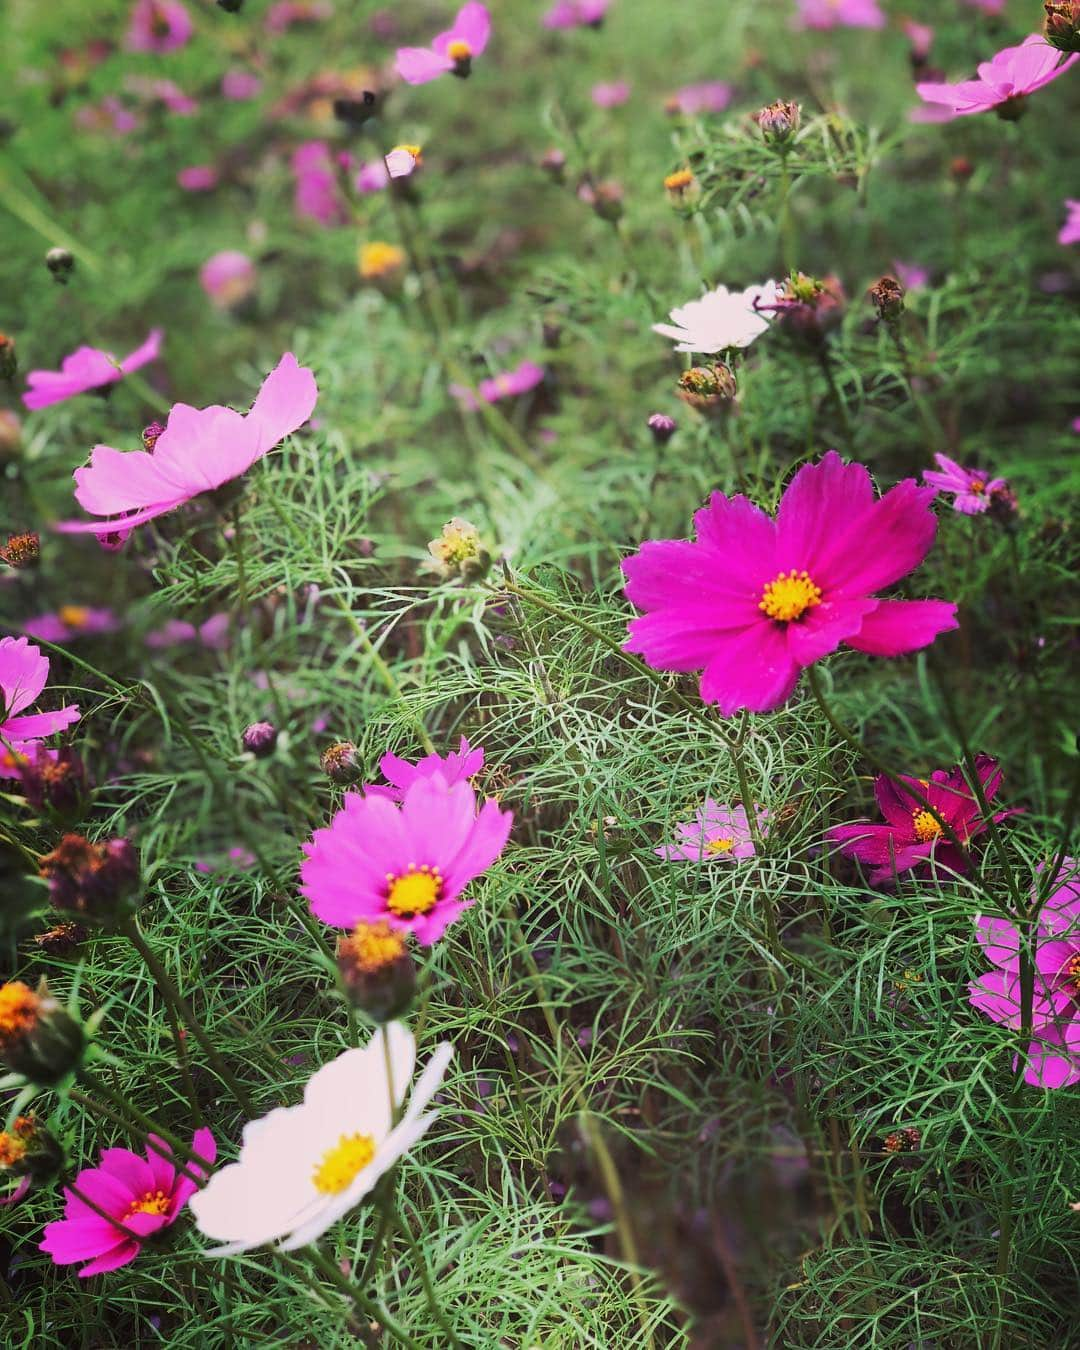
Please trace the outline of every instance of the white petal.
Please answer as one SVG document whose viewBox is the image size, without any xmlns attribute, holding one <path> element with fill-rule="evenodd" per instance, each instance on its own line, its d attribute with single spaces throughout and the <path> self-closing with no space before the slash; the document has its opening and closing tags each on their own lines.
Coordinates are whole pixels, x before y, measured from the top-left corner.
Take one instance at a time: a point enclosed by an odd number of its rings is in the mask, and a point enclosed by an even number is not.
<svg viewBox="0 0 1080 1350">
<path fill-rule="evenodd" d="M 413 1088 L 408 1107 L 404 1120 L 414 1119 L 424 1110 L 434 1094 L 438 1091 L 454 1053 L 453 1047 L 448 1041 L 438 1045 Z"/>
</svg>

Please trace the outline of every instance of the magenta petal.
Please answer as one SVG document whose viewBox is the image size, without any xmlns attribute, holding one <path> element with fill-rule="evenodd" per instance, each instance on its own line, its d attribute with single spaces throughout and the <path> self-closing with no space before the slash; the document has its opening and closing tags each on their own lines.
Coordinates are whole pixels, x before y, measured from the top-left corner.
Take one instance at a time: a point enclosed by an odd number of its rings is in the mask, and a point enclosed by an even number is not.
<svg viewBox="0 0 1080 1350">
<path fill-rule="evenodd" d="M 976 918 L 976 936 L 987 958 L 996 965 L 1014 971 L 1019 954 L 1019 937 L 1015 926 L 1009 921 L 1003 918 L 981 915 Z"/>
<path fill-rule="evenodd" d="M 128 1189 L 132 1196 L 141 1196 L 155 1189 L 155 1180 L 153 1171 L 145 1159 L 123 1148 L 111 1148 L 103 1151 L 100 1156 L 99 1169 Z"/>
<path fill-rule="evenodd" d="M 454 36 L 467 42 L 474 56 L 482 54 L 485 49 L 489 39 L 491 24 L 490 14 L 486 6 L 478 0 L 470 0 L 459 10 L 454 22 L 453 30 Z"/>
<path fill-rule="evenodd" d="M 448 57 L 442 56 L 430 49 L 422 48 L 401 48 L 396 51 L 396 70 L 402 80 L 413 85 L 429 82 L 453 69 L 453 63 Z"/>
<path fill-rule="evenodd" d="M 133 1240 L 124 1240 L 120 1245 L 83 1267 L 78 1273 L 79 1278 L 87 1278 L 93 1275 L 109 1272 L 133 1261 L 138 1255 L 140 1251 L 140 1244 Z"/>
<path fill-rule="evenodd" d="M 843 640 L 849 640 L 860 631 L 866 616 L 878 607 L 879 601 L 861 598 L 850 600 L 827 600 L 806 612 L 801 620 L 787 624 L 787 644 L 791 656 L 801 666 L 807 666 L 836 650 Z"/>
<path fill-rule="evenodd" d="M 702 675 L 700 690 L 703 701 L 717 703 L 723 716 L 729 716 L 743 708 L 758 712 L 770 711 L 782 705 L 792 693 L 798 681 L 801 668 L 790 656 L 784 631 L 767 620 L 763 619 L 741 631 L 723 635 Z"/>
<path fill-rule="evenodd" d="M 918 650 L 932 643 L 939 634 L 958 628 L 957 605 L 937 600 L 904 601 L 900 600 L 883 600 L 865 618 L 857 634 L 846 639 L 849 646 L 873 655 L 890 657 Z"/>
<path fill-rule="evenodd" d="M 829 559 L 838 542 L 845 536 L 847 525 L 869 511 L 874 506 L 874 492 L 869 473 L 862 464 L 845 464 L 835 451 L 830 451 L 817 463 L 804 465 L 797 472 L 783 494 L 776 518 L 776 562 L 778 571 L 807 569 L 818 585 L 833 584 L 829 576 Z"/>
<path fill-rule="evenodd" d="M 292 352 L 283 355 L 275 369 L 266 377 L 248 415 L 258 425 L 262 447 L 264 452 L 301 427 L 311 416 L 316 404 L 318 392 L 315 378 L 311 370 L 300 366 Z"/>
</svg>

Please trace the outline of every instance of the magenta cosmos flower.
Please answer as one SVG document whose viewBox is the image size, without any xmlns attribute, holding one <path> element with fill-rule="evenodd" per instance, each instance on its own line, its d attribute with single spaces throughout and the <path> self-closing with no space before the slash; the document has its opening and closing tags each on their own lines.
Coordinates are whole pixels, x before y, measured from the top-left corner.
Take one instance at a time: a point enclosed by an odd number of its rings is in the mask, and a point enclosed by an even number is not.
<svg viewBox="0 0 1080 1350">
<path fill-rule="evenodd" d="M 294 195 L 294 207 L 298 215 L 328 227 L 343 224 L 349 215 L 341 195 L 336 166 L 327 142 L 315 140 L 304 143 L 296 148 L 291 159 L 291 167 L 295 178 Z"/>
<path fill-rule="evenodd" d="M 229 644 L 229 634 L 232 616 L 227 612 L 220 612 L 211 616 L 200 625 L 177 619 L 171 619 L 159 628 L 148 632 L 145 637 L 145 644 L 152 649 L 159 650 L 195 641 L 210 650 L 224 650 Z"/>
<path fill-rule="evenodd" d="M 458 12 L 451 28 L 435 37 L 430 48 L 399 48 L 396 54 L 396 70 L 401 79 L 410 84 L 425 84 L 448 72 L 465 78 L 470 73 L 472 59 L 482 54 L 489 40 L 491 23 L 488 8 L 477 0 L 470 0 Z"/>
<path fill-rule="evenodd" d="M 964 468 L 943 454 L 936 452 L 934 457 L 940 471 L 924 470 L 923 481 L 937 491 L 954 494 L 952 505 L 954 510 L 967 515 L 981 514 L 989 509 L 995 493 L 1008 491 L 1007 480 L 999 477 L 991 478 L 988 473 Z"/>
<path fill-rule="evenodd" d="M 590 95 L 593 103 L 599 108 L 612 108 L 624 105 L 629 100 L 631 92 L 631 86 L 625 79 L 611 82 L 601 82 L 592 86 Z"/>
<path fill-rule="evenodd" d="M 178 171 L 176 178 L 178 185 L 184 190 L 190 192 L 205 192 L 214 190 L 220 183 L 220 175 L 218 169 L 213 164 L 202 164 L 188 166 Z"/>
<path fill-rule="evenodd" d="M 1058 243 L 1065 246 L 1080 243 L 1080 200 L 1067 199 L 1065 203 L 1067 218 L 1058 235 Z"/>
<path fill-rule="evenodd" d="M 443 756 L 433 753 L 413 763 L 388 753 L 379 760 L 379 770 L 390 785 L 365 785 L 364 792 L 369 795 L 378 795 L 400 802 L 410 786 L 418 781 L 440 775 L 449 786 L 470 779 L 483 769 L 485 753 L 482 747 L 472 748 L 466 737 L 461 736 L 458 750 Z"/>
<path fill-rule="evenodd" d="M 185 6 L 177 0 L 138 0 L 131 11 L 131 20 L 126 39 L 126 45 L 130 50 L 163 53 L 180 48 L 188 42 L 193 32 L 193 23 Z"/>
<path fill-rule="evenodd" d="M 964 846 L 988 829 L 976 796 L 966 780 L 961 766 L 948 771 L 935 770 L 927 780 L 901 776 L 901 780 L 911 791 L 897 786 L 882 774 L 875 780 L 875 796 L 885 823 L 877 824 L 866 821 L 831 828 L 828 838 L 841 845 L 841 853 L 871 865 L 870 881 L 876 884 L 893 880 L 898 873 L 934 862 L 945 870 L 960 874 L 969 870 L 965 855 L 947 835 L 940 821 L 944 821 Z M 979 754 L 974 765 L 987 803 L 992 803 L 1001 785 L 1002 775 L 995 759 Z M 994 814 L 996 824 L 1017 812 L 1010 809 Z"/>
<path fill-rule="evenodd" d="M 886 19 L 876 0 L 798 0 L 797 26 L 808 29 L 825 30 L 840 26 L 859 28 L 881 29 L 886 25 Z"/>
<path fill-rule="evenodd" d="M 553 30 L 581 27 L 600 27 L 609 9 L 611 0 L 559 0 L 544 13 L 541 20 L 543 27 Z"/>
<path fill-rule="evenodd" d="M 687 85 L 676 91 L 665 103 L 665 110 L 673 114 L 678 113 L 688 117 L 706 113 L 717 113 L 723 111 L 730 103 L 734 92 L 730 84 L 719 81 L 707 81 Z"/>
<path fill-rule="evenodd" d="M 831 450 L 819 464 L 802 466 L 784 492 L 775 521 L 741 495 L 730 498 L 719 492 L 694 516 L 698 539 L 650 541 L 624 563 L 626 597 L 646 613 L 630 622 L 626 650 L 641 654 L 655 669 L 684 672 L 701 670 L 700 696 L 727 716 L 740 709 L 766 712 L 782 705 L 795 688 L 802 670 L 844 644 L 874 655 L 895 656 L 927 646 L 938 634 L 956 627 L 956 605 L 942 601 L 878 599 L 874 593 L 895 583 L 921 563 L 936 536 L 936 520 L 929 506 L 935 491 L 905 480 L 877 499 L 866 467 L 845 463 Z"/>
<path fill-rule="evenodd" d="M 980 63 L 977 69 L 978 78 L 954 84 L 921 81 L 915 87 L 924 102 L 941 106 L 949 116 L 964 116 L 997 109 L 1016 109 L 1020 100 L 1055 80 L 1080 58 L 1080 54 L 1072 54 L 1061 63 L 1061 53 L 1038 34 L 1031 34 L 1020 45 L 1003 49 L 987 62 Z"/>
<path fill-rule="evenodd" d="M 449 392 L 469 411 L 475 411 L 481 401 L 491 404 L 506 398 L 518 396 L 531 390 L 539 385 L 545 377 L 545 369 L 532 361 L 523 361 L 516 367 L 480 381 L 478 394 L 468 387 L 455 383 L 449 384 Z"/>
<path fill-rule="evenodd" d="M 240 68 L 234 68 L 224 73 L 221 83 L 221 93 L 224 98 L 231 101 L 247 101 L 256 97 L 262 89 L 262 80 L 258 75 Z"/>
<path fill-rule="evenodd" d="M 168 1159 L 148 1146 L 144 1157 L 122 1148 L 102 1150 L 99 1167 L 82 1170 L 75 1179 L 76 1189 L 117 1222 L 111 1223 L 69 1189 L 65 1188 L 65 1217 L 46 1226 L 40 1249 L 50 1255 L 57 1266 L 88 1261 L 78 1272 L 80 1279 L 116 1269 L 137 1258 L 145 1238 L 173 1224 L 198 1186 L 193 1177 L 207 1178 L 207 1170 L 194 1163 L 185 1164 L 183 1173 Z M 210 1130 L 203 1128 L 195 1132 L 191 1150 L 209 1165 L 216 1159 L 216 1145 Z M 163 1152 L 172 1153 L 168 1146 L 155 1135 L 148 1136 Z"/>
<path fill-rule="evenodd" d="M 111 353 L 83 345 L 62 361 L 60 371 L 32 370 L 27 375 L 28 391 L 21 396 L 27 408 L 36 410 L 87 392 L 105 389 L 121 380 L 125 376 L 158 358 L 163 335 L 161 329 L 153 329 L 144 343 L 119 362 Z"/>
<path fill-rule="evenodd" d="M 464 888 L 499 856 L 508 839 L 513 813 L 501 811 L 496 800 L 488 798 L 478 812 L 476 795 L 467 781 L 451 784 L 439 773 L 413 781 L 398 804 L 380 795 L 345 794 L 342 808 L 327 828 L 317 830 L 304 847 L 300 889 L 309 901 L 313 915 L 327 923 L 349 929 L 359 922 L 387 921 L 394 928 L 411 930 L 422 945 L 431 945 L 472 902 L 461 898 Z"/>
<path fill-rule="evenodd" d="M 26 755 L 40 739 L 62 730 L 80 719 L 80 711 L 76 704 L 50 712 L 26 714 L 25 710 L 36 701 L 44 688 L 49 674 L 50 661 L 38 648 L 24 637 L 6 637 L 0 640 L 0 777 L 18 777 L 18 757 Z"/>
<path fill-rule="evenodd" d="M 1053 1089 L 1080 1083 L 1080 862 L 1066 856 L 1053 882 L 1054 890 L 1040 910 L 1034 938 L 1035 982 L 1032 1012 L 1032 1040 L 1029 1045 L 1023 1080 L 1030 1085 Z M 981 915 L 976 920 L 978 942 L 994 968 L 969 985 L 970 1003 L 991 1019 L 1018 1031 L 1022 1023 L 1020 980 L 1019 936 L 1013 923 L 1006 919 Z"/>
<path fill-rule="evenodd" d="M 658 846 L 653 852 L 664 859 L 703 862 L 718 860 L 740 860 L 753 857 L 756 851 L 746 810 L 741 804 L 731 807 L 707 798 L 703 806 L 696 811 L 693 821 L 676 825 L 676 844 Z M 760 806 L 757 810 L 758 833 L 764 835 L 768 812 Z"/>
<path fill-rule="evenodd" d="M 226 311 L 233 309 L 247 301 L 254 294 L 257 284 L 257 267 L 248 255 L 236 250 L 225 250 L 212 255 L 199 270 L 199 281 L 204 292 L 216 308 Z"/>
<path fill-rule="evenodd" d="M 313 372 L 299 365 L 293 353 L 286 353 L 263 383 L 249 412 L 243 415 L 217 404 L 200 410 L 182 403 L 174 405 L 152 451 L 120 451 L 101 444 L 94 447 L 89 465 L 74 471 L 76 500 L 89 513 L 110 518 L 86 522 L 68 521 L 56 527 L 66 533 L 128 534 L 130 530 L 242 475 L 286 436 L 299 429 L 311 415 L 318 395 Z"/>
<path fill-rule="evenodd" d="M 81 637 L 116 631 L 120 626 L 120 620 L 112 609 L 105 607 L 94 607 L 75 605 L 63 605 L 56 612 L 43 614 L 27 620 L 22 626 L 22 631 L 29 637 L 57 644 Z"/>
</svg>

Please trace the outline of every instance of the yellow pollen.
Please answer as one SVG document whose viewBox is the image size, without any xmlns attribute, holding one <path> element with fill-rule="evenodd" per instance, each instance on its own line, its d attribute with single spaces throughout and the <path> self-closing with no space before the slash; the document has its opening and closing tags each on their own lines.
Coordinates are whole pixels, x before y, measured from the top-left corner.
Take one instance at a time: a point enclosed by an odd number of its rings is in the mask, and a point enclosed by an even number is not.
<svg viewBox="0 0 1080 1350">
<path fill-rule="evenodd" d="M 665 177 L 664 182 L 665 190 L 676 192 L 687 188 L 694 182 L 694 175 L 690 169 L 681 169 Z"/>
<path fill-rule="evenodd" d="M 411 863 L 406 873 L 396 876 L 388 876 L 389 886 L 386 905 L 397 916 L 407 918 L 426 914 L 436 905 L 442 886 L 442 877 L 439 869 L 425 866 L 418 868 Z"/>
<path fill-rule="evenodd" d="M 391 148 L 394 150 L 406 151 L 419 165 L 422 160 L 422 148 L 419 144 L 407 143 L 401 143 Z"/>
<path fill-rule="evenodd" d="M 337 1144 L 326 1151 L 314 1170 L 312 1180 L 316 1189 L 324 1194 L 331 1195 L 338 1194 L 349 1186 L 354 1179 L 373 1159 L 375 1152 L 375 1144 L 372 1136 L 358 1133 L 350 1135 L 342 1135 Z"/>
<path fill-rule="evenodd" d="M 765 587 L 759 607 L 769 618 L 783 622 L 798 620 L 807 610 L 821 604 L 823 592 L 814 584 L 806 570 L 797 571 L 793 569 L 786 573 L 781 573 Z"/>
<path fill-rule="evenodd" d="M 136 1214 L 143 1213 L 157 1215 L 167 1214 L 172 1198 L 165 1192 L 161 1190 L 145 1193 L 141 1198 L 133 1202 L 124 1217 L 126 1220 Z"/>
<path fill-rule="evenodd" d="M 472 50 L 470 45 L 465 41 L 461 39 L 455 39 L 449 43 L 446 50 L 449 58 L 455 62 L 463 62 L 469 60 L 472 56 Z"/>
<path fill-rule="evenodd" d="M 25 983 L 16 981 L 5 984 L 0 990 L 0 1046 L 15 1040 L 33 1027 L 38 1015 L 39 998 Z"/>
<path fill-rule="evenodd" d="M 1062 972 L 1065 977 L 1072 985 L 1075 991 L 1080 992 L 1080 954 L 1071 956 L 1065 964 Z"/>
<path fill-rule="evenodd" d="M 373 972 L 399 961 L 407 947 L 401 934 L 391 928 L 387 922 L 383 921 L 374 924 L 358 923 L 350 937 L 342 939 L 339 945 L 339 955 L 362 972 Z"/>
<path fill-rule="evenodd" d="M 69 628 L 78 629 L 84 627 L 89 618 L 89 610 L 84 606 L 64 605 L 57 610 L 57 615 L 63 625 Z"/>
<path fill-rule="evenodd" d="M 941 836 L 943 832 L 942 826 L 929 810 L 921 810 L 913 813 L 913 828 L 918 841 L 927 842 Z"/>
<path fill-rule="evenodd" d="M 404 267 L 406 256 L 403 249 L 385 241 L 371 241 L 363 244 L 359 250 L 358 267 L 361 278 L 365 280 L 375 280 L 392 276 Z"/>
<path fill-rule="evenodd" d="M 970 482 L 969 487 L 970 491 L 977 495 L 986 491 L 986 483 L 982 480 L 975 479 Z"/>
<path fill-rule="evenodd" d="M 21 1160 L 26 1152 L 26 1143 L 12 1134 L 5 1131 L 0 1133 L 0 1168 L 9 1168 Z"/>
<path fill-rule="evenodd" d="M 705 853 L 713 856 L 730 852 L 736 841 L 732 838 L 717 838 L 708 842 L 705 847 Z"/>
</svg>

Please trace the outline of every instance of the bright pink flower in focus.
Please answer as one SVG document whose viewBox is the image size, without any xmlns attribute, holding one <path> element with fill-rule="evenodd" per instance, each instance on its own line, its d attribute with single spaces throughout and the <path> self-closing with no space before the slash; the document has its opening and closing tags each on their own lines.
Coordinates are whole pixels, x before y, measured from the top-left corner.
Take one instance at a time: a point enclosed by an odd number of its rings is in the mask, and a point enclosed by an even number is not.
<svg viewBox="0 0 1080 1350">
<path fill-rule="evenodd" d="M 988 510 L 995 494 L 1008 489 L 1007 479 L 991 477 L 985 473 L 964 468 L 943 454 L 937 452 L 934 457 L 940 471 L 924 471 L 923 482 L 939 491 L 955 494 L 952 504 L 954 510 L 966 515 L 980 514 Z"/>
<path fill-rule="evenodd" d="M 300 889 L 310 902 L 312 913 L 327 924 L 350 929 L 359 922 L 387 921 L 394 928 L 411 930 L 422 945 L 432 945 L 472 902 L 460 898 L 467 885 L 489 867 L 504 849 L 512 823 L 512 813 L 501 811 L 495 798 L 486 800 L 478 812 L 475 792 L 466 780 L 450 785 L 440 773 L 413 781 L 398 804 L 382 796 L 349 792 L 329 827 L 318 830 L 304 847 Z"/>
<path fill-rule="evenodd" d="M 75 1179 L 75 1188 L 123 1227 L 115 1226 L 66 1187 L 65 1218 L 46 1225 L 39 1249 L 50 1255 L 57 1266 L 91 1259 L 78 1272 L 80 1279 L 117 1269 L 138 1257 L 144 1239 L 175 1222 L 184 1206 L 198 1188 L 194 1176 L 207 1179 L 207 1170 L 193 1163 L 184 1164 L 184 1172 L 149 1146 L 142 1157 L 121 1147 L 102 1150 L 99 1167 L 83 1169 Z M 208 1164 L 216 1159 L 216 1144 L 210 1130 L 203 1128 L 195 1132 L 191 1150 Z M 171 1155 L 171 1148 L 155 1135 L 148 1136 L 158 1148 Z"/>
<path fill-rule="evenodd" d="M 25 637 L 0 639 L 0 777 L 10 778 L 19 776 L 15 761 L 18 756 L 27 754 L 39 740 L 65 729 L 80 719 L 80 711 L 76 704 L 50 712 L 20 715 L 38 698 L 46 684 L 51 663 L 36 645 L 29 643 Z"/>
<path fill-rule="evenodd" d="M 89 391 L 100 390 L 120 381 L 125 376 L 158 358 L 163 334 L 161 329 L 153 329 L 144 343 L 119 362 L 111 353 L 83 345 L 63 360 L 59 372 L 39 370 L 30 371 L 27 376 L 28 390 L 22 397 L 25 407 L 36 410 Z"/>
<path fill-rule="evenodd" d="M 631 85 L 625 80 L 611 82 L 601 82 L 593 85 L 590 94 L 592 100 L 595 105 L 602 108 L 611 108 L 624 105 L 630 99 Z"/>
<path fill-rule="evenodd" d="M 886 19 L 876 0 L 798 0 L 797 27 L 819 30 L 825 30 L 840 26 L 859 28 L 881 29 L 886 25 Z"/>
<path fill-rule="evenodd" d="M 541 22 L 544 28 L 554 30 L 587 26 L 600 27 L 612 0 L 558 0 L 555 4 L 543 14 Z"/>
<path fill-rule="evenodd" d="M 311 415 L 318 395 L 313 372 L 299 365 L 293 353 L 286 353 L 263 383 L 249 412 L 243 415 L 217 404 L 200 410 L 182 403 L 174 405 L 151 453 L 144 450 L 123 452 L 104 445 L 94 446 L 89 465 L 74 471 L 76 500 L 90 513 L 111 518 L 97 521 L 64 522 L 56 527 L 64 533 L 127 534 L 135 527 L 179 507 L 199 495 L 240 476 L 282 440 L 303 425 Z"/>
<path fill-rule="evenodd" d="M 868 470 L 860 464 L 846 464 L 831 450 L 819 463 L 801 467 L 784 492 L 775 521 L 740 494 L 730 499 L 718 491 L 694 517 L 698 540 L 649 541 L 623 563 L 627 599 L 647 613 L 631 621 L 626 650 L 639 653 L 657 670 L 701 671 L 700 696 L 727 716 L 738 710 L 769 711 L 782 705 L 797 685 L 802 670 L 844 644 L 874 655 L 893 656 L 924 648 L 941 633 L 957 627 L 956 606 L 942 601 L 878 599 L 874 593 L 897 582 L 921 563 L 934 540 L 937 526 L 930 504 L 935 492 L 906 479 L 877 499 Z"/>
<path fill-rule="evenodd" d="M 539 385 L 545 377 L 545 369 L 532 361 L 522 361 L 517 367 L 481 381 L 478 388 L 479 399 L 490 404 L 528 392 Z M 477 395 L 473 390 L 453 382 L 448 389 L 467 411 L 475 411 L 479 405 Z"/>
<path fill-rule="evenodd" d="M 184 5 L 178 0 L 136 0 L 131 15 L 131 22 L 127 33 L 126 44 L 129 50 L 164 53 L 183 47 L 189 40 L 193 31 L 193 22 Z"/>
<path fill-rule="evenodd" d="M 900 776 L 911 792 L 898 787 L 882 774 L 875 780 L 875 796 L 885 823 L 862 822 L 830 828 L 827 838 L 841 845 L 841 853 L 871 865 L 870 881 L 874 884 L 888 883 L 900 873 L 917 867 L 924 872 L 931 861 L 944 870 L 960 874 L 968 871 L 967 859 L 948 836 L 934 815 L 935 811 L 964 845 L 988 829 L 977 798 L 966 780 L 960 765 L 948 771 L 935 770 L 928 780 Z M 987 804 L 992 803 L 1002 783 L 1002 773 L 993 757 L 976 755 L 975 769 Z M 993 815 L 996 824 L 1017 812 L 1008 809 Z"/>
<path fill-rule="evenodd" d="M 1031 34 L 1020 45 L 1003 49 L 989 61 L 978 64 L 978 78 L 956 84 L 922 82 L 916 85 L 916 90 L 925 103 L 942 106 L 949 117 L 970 115 L 995 109 L 1017 108 L 1017 101 L 1049 84 L 1080 59 L 1080 54 L 1072 54 L 1059 64 L 1061 53 L 1038 34 Z"/>
<path fill-rule="evenodd" d="M 59 644 L 81 637 L 117 631 L 122 624 L 112 609 L 104 607 L 92 607 L 73 605 L 63 605 L 55 612 L 41 615 L 23 622 L 22 630 L 27 636 L 43 641 Z"/>
<path fill-rule="evenodd" d="M 691 84 L 681 88 L 665 102 L 665 109 L 670 113 L 680 113 L 686 116 L 693 116 L 705 113 L 717 113 L 723 111 L 730 104 L 733 94 L 732 85 L 719 81 L 708 81 Z"/>
<path fill-rule="evenodd" d="M 221 92 L 223 97 L 231 101 L 247 101 L 256 97 L 262 89 L 262 79 L 253 73 L 240 69 L 231 69 L 222 77 L 221 86 Z"/>
<path fill-rule="evenodd" d="M 230 310 L 243 303 L 254 293 L 257 283 L 257 271 L 255 263 L 244 253 L 234 250 L 225 250 L 211 256 L 201 267 L 199 273 L 200 285 L 213 304 L 219 309 Z"/>
<path fill-rule="evenodd" d="M 1040 909 L 1034 938 L 1035 982 L 1032 1010 L 1032 1034 L 1023 1080 L 1030 1085 L 1054 1089 L 1080 1083 L 1080 862 L 1065 856 L 1052 884 L 1054 889 Z M 981 915 L 976 920 L 978 941 L 994 969 L 969 984 L 970 1004 L 990 1018 L 1018 1032 L 1022 1024 L 1020 976 L 1020 938 L 1013 923 L 1003 918 Z M 1037 888 L 1033 887 L 1032 898 L 1037 900 Z"/>
<path fill-rule="evenodd" d="M 177 184 L 186 191 L 194 192 L 211 191 L 218 186 L 220 179 L 218 171 L 215 166 L 208 164 L 184 167 L 177 174 Z"/>
<path fill-rule="evenodd" d="M 264 28 L 272 34 L 281 35 L 294 25 L 309 24 L 325 20 L 333 16 L 333 6 L 320 0 L 277 0 L 267 11 L 264 21 Z"/>
<path fill-rule="evenodd" d="M 415 85 L 429 82 L 448 72 L 465 78 L 470 73 L 472 60 L 483 53 L 489 40 L 491 23 L 489 10 L 478 0 L 470 0 L 458 11 L 451 28 L 435 37 L 430 48 L 399 48 L 396 54 L 396 69 L 399 76 L 407 83 Z"/>
<path fill-rule="evenodd" d="M 1080 243 L 1080 200 L 1067 199 L 1065 203 L 1067 211 L 1067 218 L 1058 235 L 1058 243 L 1065 246 Z"/>
<path fill-rule="evenodd" d="M 482 747 L 472 748 L 466 737 L 462 736 L 458 750 L 444 756 L 434 753 L 424 757 L 414 764 L 388 753 L 379 760 L 379 769 L 391 786 L 365 785 L 364 794 L 382 796 L 398 802 L 403 800 L 406 791 L 415 782 L 439 774 L 448 785 L 471 779 L 483 768 L 485 755 Z"/>
<path fill-rule="evenodd" d="M 296 148 L 291 158 L 291 167 L 295 177 L 294 206 L 297 214 L 327 227 L 343 224 L 349 216 L 341 194 L 337 171 L 327 142 L 315 140 L 304 143 Z"/>
<path fill-rule="evenodd" d="M 653 851 L 659 856 L 672 861 L 708 862 L 719 859 L 740 860 L 753 857 L 756 851 L 746 810 L 741 804 L 731 807 L 707 798 L 703 806 L 697 810 L 693 821 L 676 825 L 676 844 L 659 846 Z M 764 836 L 768 811 L 759 807 L 757 811 L 758 832 Z"/>
</svg>

